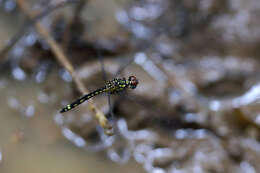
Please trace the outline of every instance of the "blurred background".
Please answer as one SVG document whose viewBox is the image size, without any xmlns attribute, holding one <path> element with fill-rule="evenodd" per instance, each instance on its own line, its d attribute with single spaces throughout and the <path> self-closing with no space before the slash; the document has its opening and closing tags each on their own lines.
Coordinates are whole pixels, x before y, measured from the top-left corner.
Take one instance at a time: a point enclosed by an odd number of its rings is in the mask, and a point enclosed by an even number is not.
<svg viewBox="0 0 260 173">
<path fill-rule="evenodd" d="M 111 173 L 204 173 L 260 173 L 260 81 L 260 0 L 141 0 L 137 1 L 129 0 L 0 0 L 0 155 L 0 173 L 46 173 L 72 173 L 102 172 Z M 87 92 L 105 86 L 105 81 L 118 77 L 127 77 L 134 74 L 139 80 L 138 88 L 111 96 L 110 103 L 106 94 L 94 97 L 93 103 L 87 102 L 63 115 L 59 113 L 60 109 Z M 113 128 L 113 136 L 106 135 L 107 126 L 99 122 L 88 106 L 93 104 Z"/>
</svg>

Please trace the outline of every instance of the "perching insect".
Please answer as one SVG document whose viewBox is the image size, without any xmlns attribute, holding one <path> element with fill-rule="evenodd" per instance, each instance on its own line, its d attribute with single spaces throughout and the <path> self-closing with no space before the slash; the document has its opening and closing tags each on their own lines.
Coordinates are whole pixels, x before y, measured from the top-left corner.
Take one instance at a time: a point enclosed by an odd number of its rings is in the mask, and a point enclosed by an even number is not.
<svg viewBox="0 0 260 173">
<path fill-rule="evenodd" d="M 83 96 L 72 103 L 63 108 L 60 112 L 61 113 L 66 112 L 74 108 L 82 103 L 87 100 L 93 97 L 102 93 L 106 92 L 110 94 L 115 94 L 120 92 L 128 88 L 135 89 L 139 82 L 135 76 L 129 76 L 128 80 L 124 79 L 126 78 L 119 79 L 121 78 L 116 78 L 106 83 L 105 87 L 98 89 L 90 93 Z"/>
</svg>

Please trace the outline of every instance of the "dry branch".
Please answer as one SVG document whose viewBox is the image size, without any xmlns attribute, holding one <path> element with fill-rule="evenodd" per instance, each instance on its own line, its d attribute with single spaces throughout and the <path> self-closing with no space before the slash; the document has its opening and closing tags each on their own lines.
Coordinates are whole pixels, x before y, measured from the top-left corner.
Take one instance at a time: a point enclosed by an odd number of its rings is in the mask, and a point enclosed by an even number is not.
<svg viewBox="0 0 260 173">
<path fill-rule="evenodd" d="M 40 13 L 36 15 L 33 19 L 26 21 L 18 32 L 9 40 L 7 44 L 4 48 L 0 50 L 0 62 L 5 61 L 8 53 L 20 39 L 26 32 L 28 29 L 30 27 L 35 23 L 44 17 L 48 15 L 52 12 L 58 9 L 66 6 L 70 4 L 76 3 L 79 1 L 75 0 L 65 0 L 67 1 L 62 1 L 57 3 L 53 5 L 48 7 L 45 9 Z"/>
<path fill-rule="evenodd" d="M 60 64 L 69 72 L 73 79 L 76 85 L 78 90 L 83 94 L 89 93 L 89 91 L 87 90 L 82 82 L 77 76 L 72 65 L 57 42 L 56 42 L 45 28 L 38 22 L 36 22 L 35 25 L 36 30 L 39 34 L 47 43 L 49 45 L 51 50 Z M 105 117 L 104 113 L 97 108 L 92 99 L 90 99 L 89 102 L 89 108 L 95 115 L 101 127 L 103 127 L 106 134 L 109 135 L 113 135 L 112 131 L 112 127 L 109 123 L 108 119 Z M 19 7 L 22 11 L 29 19 L 33 19 L 35 17 L 33 12 L 31 11 L 26 3 L 26 1 L 22 0 L 17 0 L 17 3 Z"/>
</svg>

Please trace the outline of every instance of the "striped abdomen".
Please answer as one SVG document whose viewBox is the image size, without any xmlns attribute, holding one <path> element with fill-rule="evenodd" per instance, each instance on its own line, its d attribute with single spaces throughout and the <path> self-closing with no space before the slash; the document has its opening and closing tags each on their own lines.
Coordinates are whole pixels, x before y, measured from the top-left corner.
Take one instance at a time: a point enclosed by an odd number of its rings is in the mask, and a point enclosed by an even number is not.
<svg viewBox="0 0 260 173">
<path fill-rule="evenodd" d="M 102 88 L 101 88 L 94 91 L 90 93 L 83 96 L 77 100 L 63 108 L 60 112 L 61 113 L 66 112 L 76 107 L 85 101 L 95 96 L 107 91 L 106 87 Z"/>
</svg>

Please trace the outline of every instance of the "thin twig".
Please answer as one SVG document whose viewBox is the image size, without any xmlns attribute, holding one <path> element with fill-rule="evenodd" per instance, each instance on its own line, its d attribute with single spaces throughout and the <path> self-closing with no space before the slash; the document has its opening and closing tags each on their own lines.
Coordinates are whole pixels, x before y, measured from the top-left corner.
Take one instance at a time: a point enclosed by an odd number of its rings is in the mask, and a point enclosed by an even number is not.
<svg viewBox="0 0 260 173">
<path fill-rule="evenodd" d="M 73 79 L 76 85 L 78 90 L 83 94 L 89 93 L 89 91 L 87 90 L 82 82 L 77 76 L 72 65 L 66 56 L 63 52 L 63 51 L 56 41 L 52 38 L 48 31 L 38 22 L 36 22 L 35 25 L 36 30 L 43 39 L 47 42 L 59 63 L 69 72 Z M 109 135 L 113 135 L 112 132 L 112 127 L 109 123 L 103 112 L 98 109 L 95 105 L 92 99 L 90 99 L 89 102 L 89 108 L 95 115 L 99 123 L 104 129 L 106 134 Z M 28 6 L 24 0 L 17 0 L 17 3 L 20 8 L 28 18 L 33 19 L 34 15 L 32 11 L 30 10 Z"/>
<path fill-rule="evenodd" d="M 65 0 L 67 1 L 62 1 L 54 5 L 47 7 L 46 9 L 36 16 L 32 18 L 24 23 L 19 31 L 10 39 L 5 47 L 1 50 L 0 51 L 0 61 L 4 61 L 7 54 L 13 47 L 21 38 L 31 26 L 44 17 L 48 15 L 52 12 L 58 9 L 66 6 L 70 4 L 76 3 L 79 1 L 77 0 Z"/>
<path fill-rule="evenodd" d="M 105 81 L 106 83 L 107 81 L 107 76 L 105 70 L 104 59 L 102 55 L 101 56 L 101 52 L 99 48 L 97 50 L 97 56 L 99 60 L 101 66 L 103 78 Z M 116 119 L 115 118 L 115 116 L 112 110 L 111 97 L 110 93 L 106 93 L 108 99 L 107 99 L 109 107 L 109 110 L 110 117 L 107 117 L 109 118 L 111 117 L 112 120 Z"/>
<path fill-rule="evenodd" d="M 72 31 L 74 26 L 79 24 L 80 20 L 81 21 L 80 17 L 81 13 L 86 5 L 88 1 L 89 0 L 78 0 L 78 2 L 74 9 L 73 15 L 67 25 L 64 32 L 63 37 L 62 47 L 64 51 L 67 51 L 71 37 L 73 31 Z"/>
</svg>

